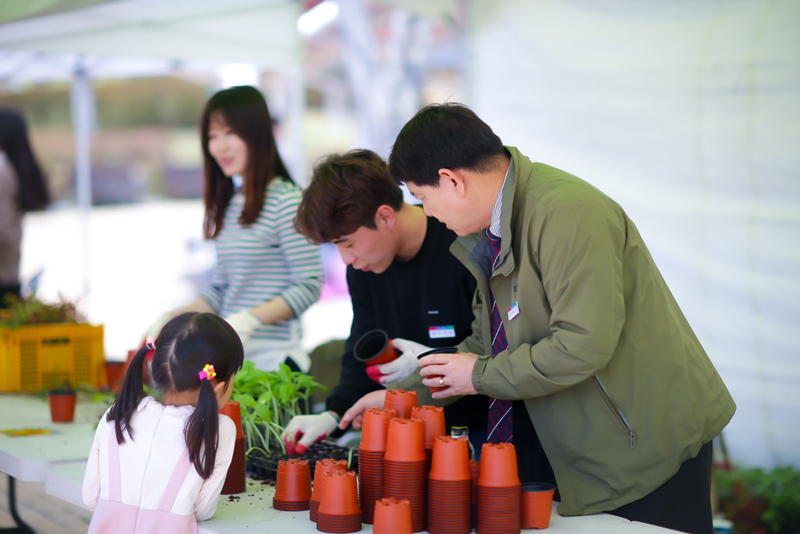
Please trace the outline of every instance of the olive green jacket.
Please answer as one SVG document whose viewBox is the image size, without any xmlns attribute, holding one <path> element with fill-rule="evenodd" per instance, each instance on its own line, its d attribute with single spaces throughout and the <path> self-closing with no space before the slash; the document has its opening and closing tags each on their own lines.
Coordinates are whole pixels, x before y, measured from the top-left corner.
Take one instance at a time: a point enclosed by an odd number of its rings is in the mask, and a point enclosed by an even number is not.
<svg viewBox="0 0 800 534">
<path fill-rule="evenodd" d="M 505 328 L 509 350 L 491 357 L 491 323 L 487 307 L 488 251 L 484 231 L 456 239 L 450 251 L 468 267 L 479 282 L 474 303 L 476 314 L 472 336 L 461 343 L 460 350 L 480 355 L 472 374 L 475 390 L 496 399 L 523 400 L 555 474 L 562 499 L 558 512 L 563 515 L 577 515 L 612 510 L 647 495 L 675 474 L 683 461 L 692 457 L 730 421 L 736 408 L 733 400 L 669 290 L 637 230 L 620 206 L 583 180 L 555 168 L 531 161 L 509 146 L 512 162 L 503 193 L 501 253 L 490 282 Z M 506 310 L 516 302 L 520 313 L 510 321 Z"/>
</svg>

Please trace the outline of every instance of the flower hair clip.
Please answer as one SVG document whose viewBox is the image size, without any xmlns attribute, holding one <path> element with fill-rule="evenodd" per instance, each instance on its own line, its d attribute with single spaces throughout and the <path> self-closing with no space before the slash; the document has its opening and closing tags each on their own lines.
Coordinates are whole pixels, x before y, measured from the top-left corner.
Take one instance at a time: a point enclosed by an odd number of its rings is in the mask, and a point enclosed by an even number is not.
<svg viewBox="0 0 800 534">
<path fill-rule="evenodd" d="M 206 364 L 202 370 L 198 374 L 200 380 L 206 379 L 210 380 L 216 378 L 216 372 L 214 366 L 210 364 Z"/>
</svg>

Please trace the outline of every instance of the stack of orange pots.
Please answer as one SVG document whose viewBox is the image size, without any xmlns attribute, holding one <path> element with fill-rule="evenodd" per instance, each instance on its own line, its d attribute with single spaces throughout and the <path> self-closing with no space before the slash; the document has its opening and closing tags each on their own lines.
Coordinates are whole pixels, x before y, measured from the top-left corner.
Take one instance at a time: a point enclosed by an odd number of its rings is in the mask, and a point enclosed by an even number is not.
<svg viewBox="0 0 800 534">
<path fill-rule="evenodd" d="M 411 515 L 410 502 L 406 499 L 383 498 L 376 503 L 375 512 L 375 520 L 373 530 L 373 534 L 412 534 Z"/>
<path fill-rule="evenodd" d="M 476 528 L 477 522 L 477 508 L 478 492 L 477 485 L 479 476 L 480 462 L 476 460 L 470 460 L 469 465 L 472 478 L 472 496 L 471 503 L 472 501 L 471 516 L 471 525 L 473 529 Z"/>
<path fill-rule="evenodd" d="M 391 390 L 386 392 L 384 403 L 384 410 L 393 409 L 397 412 L 399 418 L 407 418 L 405 419 L 411 418 L 412 408 L 418 406 L 417 392 L 412 390 L 408 391 L 404 389 L 397 390 Z"/>
<path fill-rule="evenodd" d="M 514 445 L 509 443 L 483 443 L 478 480 L 477 529 L 477 534 L 516 534 L 520 532 L 521 486 L 517 470 L 516 454 Z"/>
<path fill-rule="evenodd" d="M 236 438 L 233 455 L 221 493 L 225 495 L 230 494 L 243 493 L 246 489 L 246 470 L 245 439 L 242 426 L 240 404 L 236 401 L 228 401 L 226 405 L 220 410 L 220 413 L 230 417 L 236 425 Z"/>
<path fill-rule="evenodd" d="M 443 408 L 427 405 L 412 408 L 411 418 L 421 420 L 424 425 L 424 449 L 429 462 L 431 459 L 435 439 L 446 434 L 446 428 Z"/>
<path fill-rule="evenodd" d="M 453 438 L 449 436 L 439 436 L 434 443 L 432 460 L 428 483 L 427 529 L 432 534 L 468 534 L 472 528 L 471 521 L 472 481 L 469 462 L 469 448 L 466 438 Z"/>
<path fill-rule="evenodd" d="M 360 531 L 362 527 L 361 519 L 362 519 L 361 511 L 358 501 L 357 476 L 354 471 L 336 471 L 323 474 L 324 480 L 322 488 L 322 495 L 317 515 L 317 530 L 330 533 L 347 533 Z"/>
<path fill-rule="evenodd" d="M 309 501 L 311 497 L 311 484 L 310 469 L 307 460 L 291 459 L 279 461 L 277 474 L 276 489 L 273 499 L 273 508 L 284 511 L 300 511 L 309 509 Z"/>
<path fill-rule="evenodd" d="M 332 459 L 325 459 L 316 462 L 315 467 L 313 490 L 309 503 L 310 517 L 310 521 L 317 522 L 317 514 L 322 493 L 322 487 L 324 479 L 323 474 L 326 472 L 343 471 L 347 471 L 347 460 L 336 460 Z"/>
<path fill-rule="evenodd" d="M 362 522 L 373 525 L 375 503 L 383 497 L 384 483 L 384 456 L 386 449 L 387 434 L 390 421 L 397 416 L 395 410 L 368 409 L 364 414 L 361 443 L 359 449 L 359 496 L 362 513 Z"/>
<path fill-rule="evenodd" d="M 397 499 L 408 499 L 411 507 L 412 528 L 414 532 L 420 532 L 425 530 L 425 488 L 426 484 L 427 464 L 424 448 L 424 426 L 421 420 L 396 418 L 391 420 L 388 429 L 386 450 L 384 464 L 384 497 L 389 497 Z"/>
</svg>

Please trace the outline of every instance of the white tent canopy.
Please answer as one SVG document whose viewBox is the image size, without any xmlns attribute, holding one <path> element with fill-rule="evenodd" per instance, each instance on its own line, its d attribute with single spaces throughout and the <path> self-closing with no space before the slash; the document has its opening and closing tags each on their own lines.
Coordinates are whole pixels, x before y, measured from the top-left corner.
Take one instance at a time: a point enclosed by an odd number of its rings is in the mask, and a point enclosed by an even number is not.
<svg viewBox="0 0 800 534">
<path fill-rule="evenodd" d="M 533 160 L 555 165 L 594 184 L 620 203 L 640 229 L 664 277 L 737 402 L 737 413 L 724 434 L 733 459 L 757 465 L 800 465 L 800 247 L 800 7 L 796 2 L 624 1 L 503 0 L 489 3 L 471 1 L 472 106 L 508 144 L 514 145 Z"/>
<path fill-rule="evenodd" d="M 273 67 L 297 65 L 300 59 L 299 38 L 295 27 L 301 4 L 282 0 L 118 0 L 105 2 L 61 13 L 3 24 L 0 33 L 0 49 L 63 53 L 94 54 L 104 56 L 140 57 L 183 61 L 188 60 L 244 62 Z"/>
</svg>

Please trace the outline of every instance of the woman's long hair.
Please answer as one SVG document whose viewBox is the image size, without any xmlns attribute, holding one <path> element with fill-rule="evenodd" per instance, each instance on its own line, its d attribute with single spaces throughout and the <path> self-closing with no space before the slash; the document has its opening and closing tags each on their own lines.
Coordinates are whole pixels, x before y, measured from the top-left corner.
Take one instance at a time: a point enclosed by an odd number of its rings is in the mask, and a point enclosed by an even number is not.
<svg viewBox="0 0 800 534">
<path fill-rule="evenodd" d="M 246 174 L 243 187 L 245 202 L 239 222 L 245 226 L 256 222 L 264 202 L 267 186 L 276 177 L 292 180 L 278 152 L 272 128 L 273 122 L 265 99 L 256 88 L 249 86 L 236 86 L 218 92 L 209 99 L 202 114 L 200 123 L 205 179 L 204 196 L 205 208 L 204 233 L 206 238 L 214 238 L 219 234 L 228 204 L 234 193 L 232 181 L 223 172 L 209 151 L 209 128 L 212 116 L 217 113 L 221 115 L 225 122 L 246 144 L 248 157 Z"/>
<path fill-rule="evenodd" d="M 219 425 L 219 406 L 211 381 L 197 376 L 207 364 L 214 365 L 217 381 L 228 383 L 242 366 L 244 358 L 243 346 L 234 329 L 223 319 L 215 314 L 187 312 L 172 319 L 163 328 L 156 341 L 151 370 L 152 379 L 156 389 L 163 392 L 182 392 L 200 390 L 196 408 L 187 421 L 184 431 L 190 459 L 200 476 L 205 480 L 212 474 L 217 450 Z M 131 419 L 144 395 L 143 384 L 143 368 L 149 348 L 145 345 L 137 353 L 130 364 L 117 400 L 108 413 L 107 421 L 114 421 L 117 440 L 121 444 L 125 442 L 124 431 L 134 440 L 134 435 Z"/>
<path fill-rule="evenodd" d="M 5 154 L 14 169 L 19 183 L 17 203 L 24 212 L 45 209 L 50 201 L 49 191 L 44 176 L 31 148 L 25 121 L 21 113 L 12 108 L 2 108 L 0 112 L 0 148 Z"/>
</svg>

